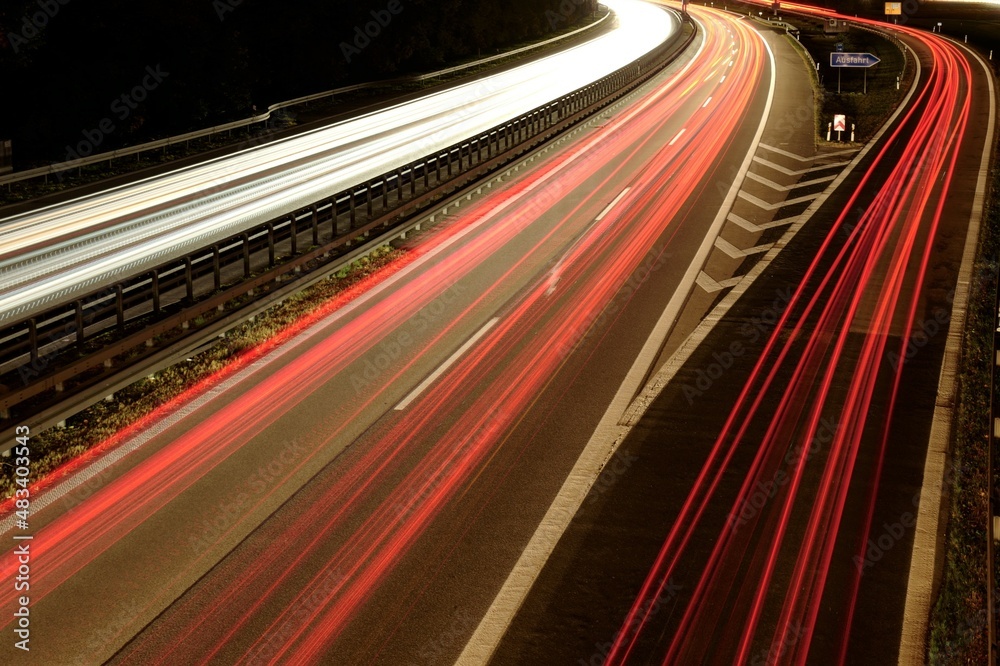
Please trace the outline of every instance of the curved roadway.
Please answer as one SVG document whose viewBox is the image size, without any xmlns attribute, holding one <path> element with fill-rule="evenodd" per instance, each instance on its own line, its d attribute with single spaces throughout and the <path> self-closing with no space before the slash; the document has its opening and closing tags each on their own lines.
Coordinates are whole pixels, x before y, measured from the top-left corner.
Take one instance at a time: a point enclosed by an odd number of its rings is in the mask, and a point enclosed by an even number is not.
<svg viewBox="0 0 1000 666">
<path fill-rule="evenodd" d="M 616 12 L 617 28 L 586 43 L 500 73 L 327 127 L 194 166 L 0 221 L 0 323 L 26 317 L 36 311 L 157 264 L 302 207 L 485 130 L 579 88 L 631 62 L 659 45 L 678 28 L 673 15 L 636 0 L 613 0 L 607 4 Z"/>
</svg>

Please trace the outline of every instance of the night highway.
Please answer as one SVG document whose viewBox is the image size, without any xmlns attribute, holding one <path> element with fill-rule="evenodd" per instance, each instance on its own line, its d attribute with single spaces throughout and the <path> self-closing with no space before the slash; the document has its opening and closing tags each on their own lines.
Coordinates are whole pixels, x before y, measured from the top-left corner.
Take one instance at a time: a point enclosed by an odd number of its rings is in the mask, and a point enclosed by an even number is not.
<svg viewBox="0 0 1000 666">
<path fill-rule="evenodd" d="M 993 664 L 996 656 L 993 427 L 998 224 L 996 37 L 1000 48 L 1000 3 L 911 2 L 824 7 L 800 4 L 572 0 L 501 15 L 488 5 L 447 20 L 408 2 L 342 10 L 343 32 L 356 40 L 323 56 L 303 46 L 309 65 L 280 86 L 266 71 L 229 66 L 232 87 L 253 90 L 261 108 L 215 103 L 215 129 L 164 121 L 156 106 L 138 107 L 128 134 L 108 132 L 108 153 L 57 163 L 40 140 L 30 161 L 16 152 L 33 130 L 10 119 L 16 161 L 0 178 L 9 198 L 0 207 L 0 479 L 2 664 Z M 181 8 L 196 53 L 203 38 L 258 62 L 241 40 L 289 21 L 303 35 L 329 8 Z M 40 32 L 29 4 L 1 13 L 0 71 L 41 72 L 63 43 L 58 21 L 89 15 L 75 6 L 49 13 Z M 185 109 L 210 100 L 180 63 L 159 94 Z M 332 58 L 330 78 L 304 85 L 318 58 Z"/>
</svg>

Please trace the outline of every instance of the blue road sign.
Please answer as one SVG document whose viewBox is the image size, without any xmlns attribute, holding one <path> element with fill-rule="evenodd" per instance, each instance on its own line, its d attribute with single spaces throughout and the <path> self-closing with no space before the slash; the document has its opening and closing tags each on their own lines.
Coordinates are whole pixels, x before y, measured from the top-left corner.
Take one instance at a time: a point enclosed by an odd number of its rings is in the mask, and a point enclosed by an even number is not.
<svg viewBox="0 0 1000 666">
<path fill-rule="evenodd" d="M 850 53 L 845 52 L 841 53 L 830 53 L 830 67 L 855 67 L 868 68 L 880 62 L 880 59 L 869 53 Z"/>
</svg>

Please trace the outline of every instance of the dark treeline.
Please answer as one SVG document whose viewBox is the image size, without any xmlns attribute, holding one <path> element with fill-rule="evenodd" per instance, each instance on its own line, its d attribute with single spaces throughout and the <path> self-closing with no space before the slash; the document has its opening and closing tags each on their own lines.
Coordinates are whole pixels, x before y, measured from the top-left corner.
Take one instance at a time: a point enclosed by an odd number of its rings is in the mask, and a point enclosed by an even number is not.
<svg viewBox="0 0 1000 666">
<path fill-rule="evenodd" d="M 0 138 L 13 138 L 16 166 L 66 158 L 68 146 L 98 152 L 249 116 L 254 105 L 261 111 L 274 102 L 361 81 L 373 80 L 434 68 L 448 62 L 491 54 L 504 46 L 539 37 L 581 21 L 593 6 L 589 0 L 264 0 L 3 0 L 0 4 Z"/>
</svg>

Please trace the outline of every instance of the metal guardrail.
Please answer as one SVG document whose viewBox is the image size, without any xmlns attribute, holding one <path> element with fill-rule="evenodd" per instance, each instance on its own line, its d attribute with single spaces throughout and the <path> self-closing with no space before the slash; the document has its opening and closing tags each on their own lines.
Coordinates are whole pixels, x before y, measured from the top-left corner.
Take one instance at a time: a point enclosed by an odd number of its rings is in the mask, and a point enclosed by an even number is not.
<svg viewBox="0 0 1000 666">
<path fill-rule="evenodd" d="M 475 182 L 601 110 L 648 80 L 694 39 L 693 29 L 684 40 L 684 28 L 657 49 L 591 84 L 489 130 L 286 215 L 114 283 L 11 324 L 1 330 L 5 385 L 0 386 L 0 427 L 32 418 L 33 410 L 46 408 L 44 396 L 61 395 L 69 382 L 82 378 L 73 390 L 86 388 L 112 370 L 118 355 L 129 353 L 141 359 L 153 350 L 154 337 L 184 328 L 183 337 L 197 333 L 199 316 L 211 321 L 212 312 L 240 309 L 256 289 L 266 289 L 329 263 L 330 259 L 370 233 L 399 224 L 467 184 Z M 252 270 L 252 257 L 258 263 L 267 262 L 262 272 Z M 321 242 L 320 228 L 330 229 L 330 239 Z M 177 297 L 170 305 L 163 300 L 169 292 Z"/>
<path fill-rule="evenodd" d="M 8 185 L 8 190 L 13 183 L 42 178 L 47 182 L 48 177 L 94 164 L 112 161 L 133 155 L 137 157 L 143 153 L 242 128 L 268 121 L 275 112 L 291 107 L 333 97 L 354 91 L 384 87 L 404 83 L 420 82 L 462 71 L 521 54 L 549 45 L 598 27 L 611 17 L 612 13 L 608 12 L 597 21 L 583 27 L 547 40 L 478 60 L 432 72 L 352 85 L 308 95 L 270 105 L 265 113 L 219 125 L 129 147 L 58 163 L 47 166 L 0 176 L 0 185 Z"/>
</svg>

